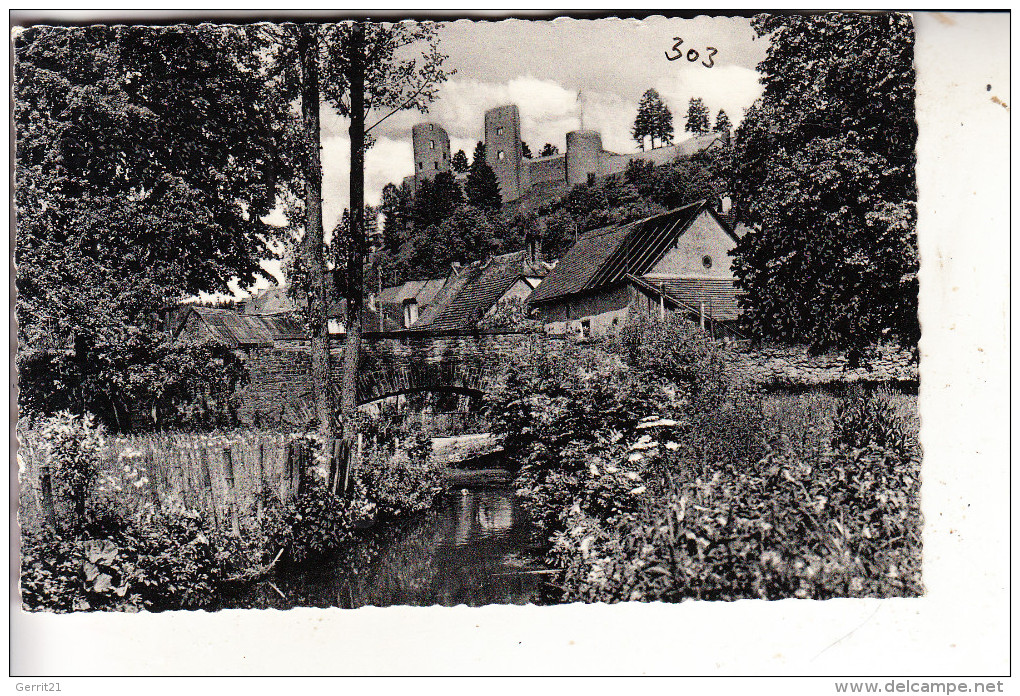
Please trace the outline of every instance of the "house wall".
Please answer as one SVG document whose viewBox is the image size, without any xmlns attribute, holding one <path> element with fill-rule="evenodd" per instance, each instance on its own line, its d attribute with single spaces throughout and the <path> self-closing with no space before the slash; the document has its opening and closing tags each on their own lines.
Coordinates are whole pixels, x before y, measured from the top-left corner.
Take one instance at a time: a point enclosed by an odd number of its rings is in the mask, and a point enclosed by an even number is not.
<svg viewBox="0 0 1020 696">
<path fill-rule="evenodd" d="M 582 319 L 610 312 L 615 312 L 626 309 L 629 304 L 629 296 L 627 286 L 622 284 L 602 288 L 580 295 L 572 296 L 552 302 L 535 305 L 536 316 L 544 323 L 565 322 Z"/>
<path fill-rule="evenodd" d="M 496 304 L 508 302 L 514 299 L 526 300 L 533 290 L 531 285 L 525 279 L 518 279 L 497 302 Z M 489 310 L 490 315 L 495 310 L 495 306 Z"/>
<path fill-rule="evenodd" d="M 728 253 L 737 244 L 712 215 L 703 211 L 679 239 L 676 247 L 665 255 L 647 275 L 652 276 L 732 278 L 732 259 Z M 712 261 L 711 268 L 705 268 L 702 260 L 704 256 L 709 256 Z"/>
</svg>

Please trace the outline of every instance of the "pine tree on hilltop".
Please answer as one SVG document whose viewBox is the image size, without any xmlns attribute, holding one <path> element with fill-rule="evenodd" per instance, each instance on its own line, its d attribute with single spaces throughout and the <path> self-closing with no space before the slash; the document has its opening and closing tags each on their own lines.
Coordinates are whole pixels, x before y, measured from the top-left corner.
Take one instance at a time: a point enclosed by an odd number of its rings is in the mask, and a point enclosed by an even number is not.
<svg viewBox="0 0 1020 696">
<path fill-rule="evenodd" d="M 468 173 L 465 187 L 469 204 L 479 209 L 498 210 L 502 207 L 502 199 L 497 179 L 492 169 L 486 161 L 484 144 L 480 142 L 476 145 L 471 166 Z"/>
<path fill-rule="evenodd" d="M 478 141 L 473 152 L 471 166 L 475 166 L 476 163 L 485 162 L 486 150 L 484 143 L 482 141 Z"/>
<path fill-rule="evenodd" d="M 732 130 L 732 125 L 727 115 L 721 108 L 716 117 L 714 129 L 715 132 L 728 132 Z"/>
<path fill-rule="evenodd" d="M 644 94 L 639 104 L 638 111 L 632 130 L 632 137 L 644 151 L 645 147 L 645 137 L 649 137 L 653 150 L 655 146 L 655 138 L 660 137 L 660 130 L 662 130 L 664 114 L 669 114 L 668 108 L 662 103 L 659 93 L 651 87 Z M 670 116 L 670 137 L 672 136 L 671 115 Z"/>
<path fill-rule="evenodd" d="M 664 103 L 660 101 L 656 107 L 653 117 L 653 135 L 660 140 L 660 147 L 672 144 L 674 134 L 673 117 L 672 113 Z"/>
<path fill-rule="evenodd" d="M 709 113 L 707 108 L 700 98 L 692 98 L 690 101 L 687 116 L 687 121 L 685 125 L 685 130 L 697 134 L 709 133 Z"/>
<path fill-rule="evenodd" d="M 468 171 L 469 167 L 469 162 L 463 149 L 457 151 L 451 160 L 451 164 L 454 171 L 458 173 L 464 173 Z"/>
</svg>

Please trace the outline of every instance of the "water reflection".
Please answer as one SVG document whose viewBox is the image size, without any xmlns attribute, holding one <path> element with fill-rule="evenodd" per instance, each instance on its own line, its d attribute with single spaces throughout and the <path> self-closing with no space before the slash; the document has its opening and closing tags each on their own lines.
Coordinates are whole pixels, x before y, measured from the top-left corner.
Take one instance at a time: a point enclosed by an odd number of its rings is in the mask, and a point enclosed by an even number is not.
<svg viewBox="0 0 1020 696">
<path fill-rule="evenodd" d="M 538 602 L 544 575 L 533 572 L 541 569 L 537 552 L 529 544 L 531 530 L 526 516 L 507 489 L 461 489 L 446 495 L 441 505 L 425 514 L 376 530 L 319 568 L 274 579 L 275 589 L 267 582 L 256 586 L 243 601 L 245 606 L 287 608 L 292 606 L 343 607 L 409 605 L 480 606 L 485 604 Z"/>
</svg>

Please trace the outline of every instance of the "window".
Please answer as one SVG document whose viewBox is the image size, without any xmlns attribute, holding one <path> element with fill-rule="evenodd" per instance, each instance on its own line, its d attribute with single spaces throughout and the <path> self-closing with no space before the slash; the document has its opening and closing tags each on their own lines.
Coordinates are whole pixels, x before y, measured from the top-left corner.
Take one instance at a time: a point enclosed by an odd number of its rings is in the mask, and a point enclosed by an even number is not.
<svg viewBox="0 0 1020 696">
<path fill-rule="evenodd" d="M 497 154 L 497 159 L 499 160 L 503 160 L 505 159 L 505 155 L 504 151 L 500 150 Z"/>
<path fill-rule="evenodd" d="M 504 130 L 504 127 L 497 127 L 496 132 L 497 135 L 502 135 Z"/>
<path fill-rule="evenodd" d="M 434 169 L 437 170 L 438 170 L 438 162 L 434 162 Z"/>
<path fill-rule="evenodd" d="M 431 132 L 434 128 L 434 126 L 433 124 L 429 124 L 429 129 Z"/>
<path fill-rule="evenodd" d="M 710 269 L 712 266 L 712 258 L 708 255 L 704 255 L 702 258 L 702 263 L 705 269 Z"/>
<path fill-rule="evenodd" d="M 419 162 L 419 170 L 422 170 L 424 166 L 422 162 Z"/>
<path fill-rule="evenodd" d="M 431 141 L 430 142 L 430 149 L 435 149 L 435 141 L 433 140 Z"/>
</svg>

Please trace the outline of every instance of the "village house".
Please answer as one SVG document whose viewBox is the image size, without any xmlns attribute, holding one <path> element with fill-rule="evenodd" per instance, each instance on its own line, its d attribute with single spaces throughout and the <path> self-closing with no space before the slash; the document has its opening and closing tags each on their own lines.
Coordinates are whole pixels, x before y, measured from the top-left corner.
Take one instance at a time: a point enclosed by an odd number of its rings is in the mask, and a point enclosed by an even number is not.
<svg viewBox="0 0 1020 696">
<path fill-rule="evenodd" d="M 705 199 L 677 209 L 631 223 L 597 229 L 582 235 L 528 299 L 533 315 L 543 322 L 548 333 L 568 333 L 584 337 L 605 334 L 639 316 L 663 316 L 668 312 L 680 313 L 698 322 L 717 337 L 734 336 L 733 325 L 738 317 L 738 290 L 732 270 L 730 253 L 746 228 L 735 232 L 726 215 Z"/>
<path fill-rule="evenodd" d="M 266 345 L 283 340 L 298 340 L 304 338 L 302 325 L 289 313 L 276 313 L 269 315 L 244 314 L 231 309 L 215 308 L 190 305 L 183 308 L 174 318 L 171 333 L 176 340 L 184 336 L 196 343 L 210 342 L 242 349 Z"/>
<path fill-rule="evenodd" d="M 492 257 L 483 261 L 477 261 L 463 266 L 455 265 L 451 274 L 429 307 L 410 328 L 414 331 L 474 331 L 485 318 L 494 314 L 501 305 L 517 301 L 524 307 L 528 298 L 549 271 L 550 266 L 537 259 L 537 253 L 533 250 L 522 250 Z"/>
<path fill-rule="evenodd" d="M 378 320 L 372 331 L 393 331 L 407 329 L 417 321 L 421 313 L 431 307 L 436 297 L 448 279 L 440 278 L 438 279 L 406 281 L 403 285 L 386 288 L 376 295 L 369 295 L 367 307 Z"/>
</svg>

